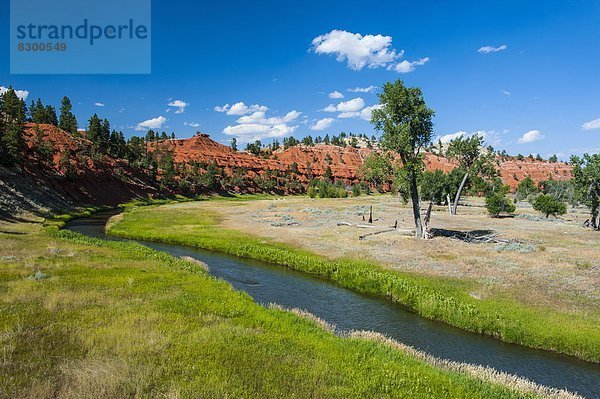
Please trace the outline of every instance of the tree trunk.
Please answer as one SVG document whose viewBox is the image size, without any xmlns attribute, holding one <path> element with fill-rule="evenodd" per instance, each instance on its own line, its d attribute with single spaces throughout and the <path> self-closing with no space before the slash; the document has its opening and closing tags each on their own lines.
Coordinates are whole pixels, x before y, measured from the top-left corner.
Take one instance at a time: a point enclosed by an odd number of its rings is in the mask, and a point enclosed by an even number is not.
<svg viewBox="0 0 600 399">
<path fill-rule="evenodd" d="M 432 237 L 429 230 L 429 224 L 431 216 L 432 208 L 434 202 L 432 197 L 429 203 L 429 205 L 427 211 L 425 215 L 424 220 L 423 237 L 421 238 L 428 239 L 432 238 Z"/>
<path fill-rule="evenodd" d="M 468 171 L 464 176 L 456 194 L 453 206 L 452 207 L 452 215 L 456 215 L 457 213 L 457 209 L 458 203 L 460 199 L 461 193 L 467 180 L 468 176 Z"/>
<path fill-rule="evenodd" d="M 410 179 L 410 187 L 413 213 L 415 224 L 415 238 L 423 238 L 423 228 L 421 220 L 420 210 L 420 206 L 418 193 L 417 178 L 416 174 L 412 171 Z"/>
<path fill-rule="evenodd" d="M 448 209 L 449 214 L 452 214 L 452 203 L 450 197 L 450 196 L 448 193 L 446 197 Z"/>
</svg>

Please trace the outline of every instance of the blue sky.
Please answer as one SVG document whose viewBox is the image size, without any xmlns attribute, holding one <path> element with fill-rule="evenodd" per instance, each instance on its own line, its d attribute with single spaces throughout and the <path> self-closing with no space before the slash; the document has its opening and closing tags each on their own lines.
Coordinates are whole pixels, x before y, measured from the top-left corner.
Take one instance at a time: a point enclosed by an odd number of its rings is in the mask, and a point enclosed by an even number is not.
<svg viewBox="0 0 600 399">
<path fill-rule="evenodd" d="M 69 95 L 81 125 L 94 113 L 109 119 L 114 127 L 129 136 L 150 125 L 185 138 L 200 130 L 226 144 L 233 136 L 244 142 L 258 137 L 268 144 L 274 137 L 336 134 L 340 131 L 375 134 L 368 120 L 369 108 L 377 103 L 377 86 L 400 78 L 408 85 L 422 87 L 427 103 L 436 111 L 435 130 L 438 137 L 483 131 L 489 143 L 510 153 L 560 154 L 563 158 L 573 153 L 600 152 L 600 1 L 424 1 L 354 2 L 324 1 L 214 2 L 152 1 L 152 74 L 144 75 L 9 75 L 8 2 L 1 2 L 0 22 L 2 26 L 0 84 L 29 92 L 27 103 L 39 97 L 58 108 L 61 96 Z M 372 91 L 352 92 L 347 89 L 373 87 Z"/>
</svg>

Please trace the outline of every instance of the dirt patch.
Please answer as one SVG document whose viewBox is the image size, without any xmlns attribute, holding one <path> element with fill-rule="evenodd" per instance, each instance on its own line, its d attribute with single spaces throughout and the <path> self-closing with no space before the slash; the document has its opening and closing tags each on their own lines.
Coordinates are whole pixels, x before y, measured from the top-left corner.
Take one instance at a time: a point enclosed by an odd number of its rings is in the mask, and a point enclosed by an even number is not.
<svg viewBox="0 0 600 399">
<path fill-rule="evenodd" d="M 592 311 L 597 315 L 600 304 L 600 269 L 594 264 L 600 257 L 597 234 L 581 227 L 581 222 L 588 216 L 580 209 L 571 210 L 560 223 L 542 223 L 530 220 L 528 216 L 502 219 L 488 217 L 481 198 L 469 198 L 466 202 L 472 206 L 460 207 L 458 216 L 450 216 L 444 207 L 433 208 L 432 225 L 437 231 L 491 233 L 516 242 L 507 244 L 489 243 L 474 244 L 441 234 L 430 240 L 416 240 L 405 233 L 413 228 L 410 209 L 397 198 L 388 195 L 341 199 L 312 199 L 300 197 L 288 197 L 276 200 L 250 201 L 234 207 L 225 202 L 212 202 L 205 205 L 223 214 L 223 226 L 236 229 L 309 250 L 330 258 L 347 257 L 376 260 L 392 269 L 428 275 L 462 279 L 473 283 L 475 295 L 514 298 L 520 301 L 564 311 Z M 537 214 L 529 208 L 516 211 L 534 218 Z M 367 222 L 371 205 L 374 221 L 371 226 Z M 368 233 L 386 230 L 386 232 L 358 239 Z M 389 229 L 397 223 L 397 230 Z"/>
</svg>

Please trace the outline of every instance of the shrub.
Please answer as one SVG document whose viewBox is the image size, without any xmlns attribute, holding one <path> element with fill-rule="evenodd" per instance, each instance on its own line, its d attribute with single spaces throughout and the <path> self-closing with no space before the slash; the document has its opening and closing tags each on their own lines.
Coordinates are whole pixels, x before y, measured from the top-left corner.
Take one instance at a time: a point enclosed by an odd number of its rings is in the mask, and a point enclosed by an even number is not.
<svg viewBox="0 0 600 399">
<path fill-rule="evenodd" d="M 547 180 L 540 183 L 541 192 L 545 194 L 551 195 L 560 201 L 567 203 L 573 206 L 577 206 L 577 202 L 575 198 L 575 187 L 572 181 Z"/>
<path fill-rule="evenodd" d="M 506 194 L 506 190 L 502 189 L 495 192 L 486 197 L 486 207 L 489 213 L 493 217 L 498 217 L 500 213 L 504 212 L 509 213 L 513 213 L 516 208 L 514 204 L 508 199 Z"/>
<path fill-rule="evenodd" d="M 530 198 L 530 196 L 538 192 L 538 188 L 535 184 L 531 177 L 528 176 L 522 180 L 519 184 L 517 190 L 517 199 L 520 200 Z"/>
<path fill-rule="evenodd" d="M 312 198 L 318 197 L 321 198 L 348 198 L 348 191 L 344 185 L 340 180 L 335 183 L 331 183 L 328 179 L 314 179 L 309 185 L 307 190 L 307 194 Z"/>
<path fill-rule="evenodd" d="M 29 279 L 34 280 L 38 280 L 36 281 L 43 280 L 49 278 L 49 276 L 39 270 L 37 270 L 35 274 L 29 277 Z"/>
<path fill-rule="evenodd" d="M 359 197 L 361 194 L 361 190 L 360 185 L 354 185 L 352 188 L 352 196 L 355 197 Z"/>
<path fill-rule="evenodd" d="M 566 205 L 555 197 L 551 195 L 541 194 L 532 203 L 534 210 L 538 211 L 546 215 L 546 219 L 550 215 L 556 216 L 561 215 L 566 213 Z"/>
<path fill-rule="evenodd" d="M 536 247 L 532 244 L 516 242 L 511 242 L 507 243 L 500 243 L 495 245 L 495 250 L 499 252 L 508 251 L 523 253 L 529 253 L 535 251 Z"/>
</svg>

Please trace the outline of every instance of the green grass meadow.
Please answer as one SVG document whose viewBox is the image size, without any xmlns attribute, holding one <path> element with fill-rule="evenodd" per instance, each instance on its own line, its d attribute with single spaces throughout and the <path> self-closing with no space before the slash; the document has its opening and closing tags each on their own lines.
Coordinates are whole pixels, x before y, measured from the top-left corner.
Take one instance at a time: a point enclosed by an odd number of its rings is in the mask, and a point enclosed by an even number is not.
<svg viewBox="0 0 600 399">
<path fill-rule="evenodd" d="M 492 298 L 479 300 L 467 295 L 471 287 L 467 281 L 427 277 L 386 270 L 374 262 L 349 259 L 327 259 L 316 254 L 219 226 L 219 215 L 202 208 L 201 203 L 195 204 L 154 206 L 150 207 L 129 207 L 125 215 L 109 225 L 109 233 L 115 236 L 188 245 L 278 264 L 332 279 L 341 285 L 361 292 L 388 297 L 425 317 L 440 320 L 469 331 L 490 335 L 507 342 L 559 352 L 595 362 L 600 362 L 600 330 L 597 318 L 591 318 L 530 307 L 509 300 Z"/>
<path fill-rule="evenodd" d="M 4 224 L 0 231 L 0 398 L 385 398 L 502 398 L 535 397 L 457 372 L 438 369 L 386 344 L 366 339 L 338 337 L 314 321 L 284 310 L 259 306 L 249 296 L 210 276 L 195 264 L 133 243 L 108 242 L 57 229 L 58 221 L 43 227 L 38 223 Z M 114 226 L 113 233 L 139 235 L 143 229 L 154 234 L 143 238 L 159 239 L 156 223 L 162 223 L 169 212 L 157 212 L 155 207 L 130 212 L 123 222 Z M 191 220 L 193 227 L 185 227 L 187 240 L 207 239 L 216 229 L 214 215 L 203 215 Z M 224 231 L 210 241 L 242 237 L 237 233 Z M 257 240 L 239 244 L 249 251 L 259 245 Z M 175 218 L 172 224 L 183 224 L 184 218 Z"/>
</svg>

